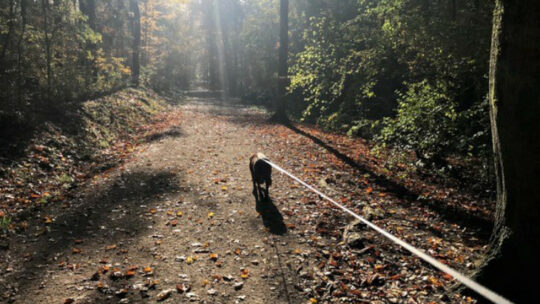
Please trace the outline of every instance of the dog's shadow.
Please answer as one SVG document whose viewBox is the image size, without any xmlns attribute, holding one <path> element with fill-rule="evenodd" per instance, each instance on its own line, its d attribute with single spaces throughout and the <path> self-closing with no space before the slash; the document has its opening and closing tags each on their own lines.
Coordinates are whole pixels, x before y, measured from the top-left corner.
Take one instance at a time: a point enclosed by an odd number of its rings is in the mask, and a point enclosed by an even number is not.
<svg viewBox="0 0 540 304">
<path fill-rule="evenodd" d="M 283 217 L 269 196 L 261 196 L 259 197 L 255 196 L 256 204 L 256 210 L 261 216 L 264 225 L 270 233 L 278 235 L 283 235 L 287 233 L 287 228 L 283 220 Z"/>
</svg>

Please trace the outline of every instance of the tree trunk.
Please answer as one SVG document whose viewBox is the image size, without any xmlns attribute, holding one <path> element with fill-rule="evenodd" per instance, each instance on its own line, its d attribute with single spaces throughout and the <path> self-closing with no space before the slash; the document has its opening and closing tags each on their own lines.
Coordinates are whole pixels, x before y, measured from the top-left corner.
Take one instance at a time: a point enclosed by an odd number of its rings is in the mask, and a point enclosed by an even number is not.
<svg viewBox="0 0 540 304">
<path fill-rule="evenodd" d="M 79 5 L 81 11 L 88 19 L 87 23 L 91 29 L 95 32 L 97 31 L 96 24 L 96 9 L 95 0 L 80 0 Z M 92 83 L 96 82 L 98 78 L 98 71 L 96 67 L 96 57 L 92 55 L 93 59 L 85 59 L 86 63 L 85 66 L 88 71 L 86 74 L 85 79 L 87 83 L 87 87 L 90 87 Z M 98 45 L 94 43 L 87 43 L 87 49 L 93 54 L 97 51 Z"/>
<path fill-rule="evenodd" d="M 132 77 L 132 86 L 139 87 L 140 65 L 140 59 L 141 37 L 140 12 L 137 0 L 130 0 L 130 8 L 132 15 L 133 13 L 131 28 L 133 37 L 132 54 L 132 63 L 131 67 Z"/>
<path fill-rule="evenodd" d="M 148 0 L 144 0 L 144 12 L 143 17 L 144 15 L 143 33 L 142 46 L 141 61 L 141 65 L 145 67 L 148 65 L 149 59 L 149 49 L 150 21 L 149 19 L 151 14 L 149 12 L 150 9 Z"/>
<path fill-rule="evenodd" d="M 50 98 L 50 94 L 52 89 L 52 56 L 51 51 L 52 53 L 51 40 L 49 34 L 49 0 L 42 0 L 42 9 L 44 21 L 43 26 L 44 34 L 45 48 L 46 64 L 47 84 L 47 88 L 46 92 L 47 98 Z"/>
<path fill-rule="evenodd" d="M 0 64 L 4 67 L 0 71 L 3 74 L 5 66 L 5 60 L 7 49 L 8 49 L 11 38 L 12 33 L 15 25 L 15 2 L 14 0 L 10 0 L 9 5 L 9 15 L 10 20 L 8 22 L 8 30 L 2 49 L 0 57 Z"/>
<path fill-rule="evenodd" d="M 79 3 L 80 9 L 83 14 L 88 17 L 88 23 L 90 27 L 93 31 L 96 31 L 96 11 L 95 0 L 80 0 Z"/>
<path fill-rule="evenodd" d="M 20 0 L 20 9 L 21 25 L 20 32 L 17 44 L 17 57 L 18 55 L 17 63 L 18 79 L 17 92 L 17 96 L 19 105 L 23 104 L 22 92 L 23 82 L 24 77 L 25 73 L 23 67 L 24 54 L 23 45 L 24 38 L 26 30 L 27 18 L 27 0 Z"/>
<path fill-rule="evenodd" d="M 456 0 L 451 0 L 450 3 L 450 8 L 451 16 L 452 20 L 450 21 L 455 21 L 455 20 L 457 16 L 457 7 Z"/>
<path fill-rule="evenodd" d="M 497 0 L 494 17 L 489 79 L 489 93 L 492 136 L 497 182 L 497 205 L 495 223 L 488 262 L 479 275 L 478 280 L 499 293 L 518 303 L 533 303 L 538 297 L 538 281 L 537 277 L 540 273 L 540 203 L 540 124 L 537 119 L 540 112 L 540 63 L 538 55 L 540 51 L 540 0 Z"/>
<path fill-rule="evenodd" d="M 287 121 L 286 110 L 286 88 L 288 84 L 288 22 L 289 4 L 289 0 L 280 0 L 280 42 L 279 55 L 278 78 L 278 93 L 275 118 L 279 121 Z"/>
</svg>

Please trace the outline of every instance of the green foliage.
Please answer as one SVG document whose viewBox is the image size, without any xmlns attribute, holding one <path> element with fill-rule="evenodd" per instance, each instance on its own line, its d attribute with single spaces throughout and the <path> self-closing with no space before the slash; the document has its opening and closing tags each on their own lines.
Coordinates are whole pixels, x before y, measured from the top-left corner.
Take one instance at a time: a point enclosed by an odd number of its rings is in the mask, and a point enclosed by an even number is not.
<svg viewBox="0 0 540 304">
<path fill-rule="evenodd" d="M 11 217 L 10 219 L 7 215 L 3 215 L 1 216 L 0 217 L 0 232 L 1 230 L 4 234 L 5 233 L 8 231 L 11 224 Z"/>
<path fill-rule="evenodd" d="M 291 0 L 290 19 L 290 63 L 289 110 L 298 120 L 318 124 L 325 128 L 378 139 L 385 144 L 413 150 L 423 159 L 442 159 L 452 154 L 486 158 L 489 154 L 489 128 L 485 103 L 490 41 L 492 3 L 488 1 L 374 0 Z M 128 84 L 134 49 L 131 25 L 134 17 L 125 0 L 97 1 L 95 14 L 85 11 L 78 0 L 34 1 L 9 0 L 0 2 L 0 115 L 22 117 L 16 113 L 36 107 L 47 109 L 60 107 L 67 101 L 103 94 Z M 276 94 L 279 40 L 279 0 L 242 1 L 238 0 L 148 0 L 139 2 L 142 45 L 141 49 L 142 83 L 161 92 L 207 87 L 259 104 L 272 102 Z"/>
<path fill-rule="evenodd" d="M 419 157 L 428 159 L 447 154 L 451 147 L 455 146 L 455 137 L 458 132 L 457 123 L 458 116 L 455 103 L 448 94 L 446 86 L 439 82 L 431 86 L 428 81 L 425 80 L 421 82 L 407 85 L 408 91 L 400 95 L 398 102 L 397 116 L 394 118 L 385 118 L 383 121 L 383 127 L 380 134 L 380 139 L 386 143 L 391 143 L 398 146 L 415 151 Z"/>
<path fill-rule="evenodd" d="M 487 87 L 486 75 L 489 51 L 490 23 L 492 4 L 483 2 L 455 1 L 455 9 L 447 1 L 399 0 L 357 0 L 332 3 L 317 1 L 300 2 L 297 6 L 297 14 L 304 16 L 305 21 L 293 35 L 302 40 L 293 59 L 289 91 L 295 99 L 291 108 L 301 120 L 316 123 L 326 128 L 343 131 L 351 135 L 373 136 L 383 143 L 413 150 L 423 159 L 440 160 L 452 154 L 486 157 L 489 153 L 488 121 L 484 100 Z"/>
<path fill-rule="evenodd" d="M 6 0 L 0 4 L 0 20 L 10 20 L 9 25 L 0 21 L 0 32 L 7 32 L 0 37 L 0 45 L 4 46 L 2 52 L 0 78 L 0 97 L 2 101 L 0 107 L 8 111 L 25 111 L 31 106 L 47 107 L 51 106 L 60 107 L 62 102 L 86 98 L 90 96 L 113 90 L 124 85 L 130 70 L 125 66 L 126 58 L 116 57 L 104 51 L 103 35 L 89 26 L 88 17 L 75 7 L 73 1 L 31 1 L 11 0 L 8 4 Z"/>
</svg>

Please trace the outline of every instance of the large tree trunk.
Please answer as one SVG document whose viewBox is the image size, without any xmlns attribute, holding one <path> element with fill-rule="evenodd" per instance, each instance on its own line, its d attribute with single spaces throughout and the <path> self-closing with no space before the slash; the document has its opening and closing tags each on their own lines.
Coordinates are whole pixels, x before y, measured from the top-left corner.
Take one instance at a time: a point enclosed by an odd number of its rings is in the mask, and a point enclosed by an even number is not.
<svg viewBox="0 0 540 304">
<path fill-rule="evenodd" d="M 540 127 L 539 119 L 540 107 L 540 0 L 497 0 L 495 8 L 490 66 L 489 94 L 493 144 L 497 182 L 497 204 L 495 224 L 488 264 L 482 271 L 477 279 L 492 289 L 519 303 L 532 303 L 540 297 L 537 290 L 540 271 Z"/>
<path fill-rule="evenodd" d="M 287 121 L 286 110 L 286 88 L 288 85 L 288 41 L 288 22 L 289 4 L 289 0 L 280 0 L 280 42 L 279 55 L 278 78 L 278 92 L 276 108 L 276 119 L 280 121 Z"/>
<path fill-rule="evenodd" d="M 47 98 L 50 98 L 52 87 L 52 52 L 51 39 L 49 31 L 49 0 L 41 0 L 42 7 L 43 19 L 43 27 L 44 35 L 46 63 L 47 84 L 47 88 L 46 93 Z"/>
<path fill-rule="evenodd" d="M 5 59 L 8 47 L 9 47 L 10 42 L 12 34 L 15 24 L 15 2 L 14 0 L 10 0 L 9 3 L 9 12 L 8 31 L 5 40 L 4 40 L 1 52 L 0 59 L 0 64 L 2 65 L 2 69 L 0 71 L 3 74 L 5 66 Z"/>
<path fill-rule="evenodd" d="M 144 15 L 143 13 L 144 18 L 144 22 L 142 27 L 143 29 L 142 49 L 141 56 L 141 65 L 145 67 L 148 65 L 149 59 L 149 47 L 150 25 L 150 9 L 149 2 L 148 0 L 144 0 Z"/>
<path fill-rule="evenodd" d="M 132 73 L 132 85 L 136 87 L 140 86 L 139 85 L 140 69 L 140 59 L 141 37 L 141 33 L 140 12 L 138 2 L 137 0 L 130 0 L 130 10 L 133 15 L 131 18 L 131 29 L 133 37 L 131 73 Z"/>
<path fill-rule="evenodd" d="M 80 0 L 79 3 L 80 9 L 83 14 L 88 17 L 88 23 L 90 27 L 93 31 L 96 31 L 96 9 L 95 0 Z"/>
<path fill-rule="evenodd" d="M 97 31 L 96 24 L 96 4 L 95 0 L 79 0 L 79 6 L 81 11 L 88 19 L 88 24 L 91 29 L 95 32 Z M 87 83 L 87 87 L 90 87 L 92 83 L 96 82 L 98 78 L 98 71 L 96 67 L 96 56 L 92 56 L 93 59 L 86 59 L 86 63 L 85 66 L 88 71 L 85 77 Z M 87 48 L 93 55 L 97 50 L 99 45 L 92 43 L 87 43 Z"/>
<path fill-rule="evenodd" d="M 24 55 L 23 44 L 26 31 L 27 17 L 27 0 L 20 0 L 20 15 L 21 19 L 20 30 L 19 36 L 17 44 L 17 68 L 18 74 L 17 97 L 19 106 L 23 104 L 22 91 L 23 87 L 23 83 L 25 72 L 23 66 L 23 62 L 25 57 Z"/>
</svg>

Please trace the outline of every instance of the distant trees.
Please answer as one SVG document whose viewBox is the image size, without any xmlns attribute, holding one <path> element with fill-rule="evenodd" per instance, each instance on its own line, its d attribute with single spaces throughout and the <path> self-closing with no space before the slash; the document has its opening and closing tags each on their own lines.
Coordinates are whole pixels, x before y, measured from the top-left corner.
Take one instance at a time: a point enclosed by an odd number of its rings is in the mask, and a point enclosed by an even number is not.
<svg viewBox="0 0 540 304">
<path fill-rule="evenodd" d="M 11 112 L 24 111 L 31 106 L 59 105 L 62 101 L 80 98 L 121 86 L 129 69 L 124 68 L 123 59 L 103 53 L 102 29 L 111 31 L 104 15 L 98 16 L 96 11 L 104 3 L 89 0 L 73 1 L 65 0 L 45 1 L 14 0 L 0 2 L 0 40 L 2 60 L 0 67 L 0 112 Z"/>
<path fill-rule="evenodd" d="M 274 104 L 280 116 L 284 110 L 283 96 L 287 94 L 287 111 L 293 118 L 321 125 L 326 128 L 374 138 L 381 143 L 414 151 L 423 163 L 444 167 L 446 158 L 455 154 L 482 160 L 488 169 L 490 153 L 488 106 L 486 95 L 492 3 L 488 1 L 362 0 L 298 0 L 293 2 L 268 0 L 245 1 L 237 0 L 78 0 L 33 1 L 25 0 L 0 0 L 0 109 L 7 110 L 83 98 L 129 85 L 147 85 L 161 92 L 188 88 L 194 82 L 206 83 L 210 89 L 222 89 L 232 95 L 257 104 L 279 102 Z"/>
<path fill-rule="evenodd" d="M 129 85 L 149 85 L 159 90 L 168 90 L 175 87 L 186 88 L 195 71 L 198 40 L 190 27 L 191 0 L 145 0 L 142 6 L 139 0 L 124 1 L 120 0 L 103 1 L 99 0 L 41 0 L 37 1 L 21 0 L 0 1 L 0 117 L 3 113 L 27 111 L 36 106 L 60 106 L 63 101 L 86 98 Z"/>
<path fill-rule="evenodd" d="M 496 0 L 489 78 L 489 95 L 493 146 L 497 178 L 497 203 L 495 227 L 491 245 L 490 258 L 479 279 L 488 286 L 519 303 L 531 303 L 538 299 L 537 280 L 524 278 L 539 273 L 540 231 L 538 224 L 540 220 L 540 190 L 538 186 L 540 179 L 540 149 L 538 116 L 540 112 L 540 62 L 537 57 L 540 52 L 540 2 L 532 0 Z"/>
</svg>

